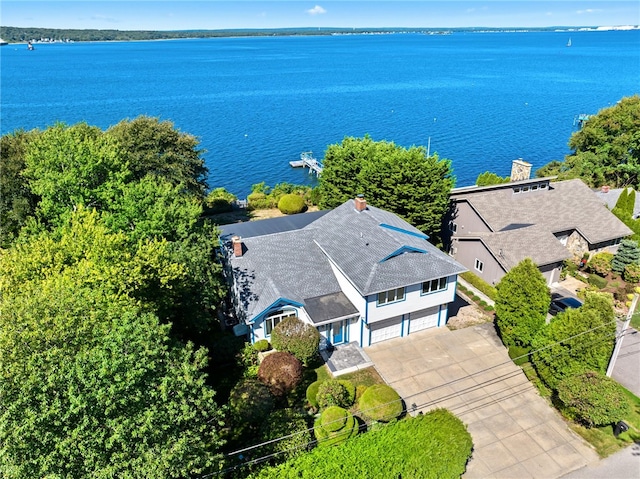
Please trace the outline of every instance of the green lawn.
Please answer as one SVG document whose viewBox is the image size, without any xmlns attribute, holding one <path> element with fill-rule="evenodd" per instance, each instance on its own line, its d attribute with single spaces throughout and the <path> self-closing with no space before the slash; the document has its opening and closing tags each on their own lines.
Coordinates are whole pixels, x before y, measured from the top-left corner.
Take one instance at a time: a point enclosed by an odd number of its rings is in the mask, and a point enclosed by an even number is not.
<svg viewBox="0 0 640 479">
<path fill-rule="evenodd" d="M 631 327 L 637 330 L 640 330 L 640 311 L 637 310 L 633 315 L 630 323 Z"/>
</svg>

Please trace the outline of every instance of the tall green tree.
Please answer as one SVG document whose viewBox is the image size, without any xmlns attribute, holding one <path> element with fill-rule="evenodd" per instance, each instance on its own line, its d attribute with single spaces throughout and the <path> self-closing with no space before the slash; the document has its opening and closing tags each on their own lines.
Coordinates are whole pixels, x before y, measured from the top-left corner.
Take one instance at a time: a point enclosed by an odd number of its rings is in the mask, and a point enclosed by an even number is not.
<svg viewBox="0 0 640 479">
<path fill-rule="evenodd" d="M 475 184 L 478 186 L 485 186 L 501 184 L 506 183 L 510 181 L 510 176 L 505 177 L 501 177 L 493 172 L 486 171 L 486 172 L 479 174 L 476 180 Z"/>
<path fill-rule="evenodd" d="M 567 155 L 563 163 L 553 162 L 537 172 L 537 175 L 557 174 L 560 179 L 580 178 L 593 187 L 608 185 L 615 187 L 631 186 L 637 189 L 640 185 L 640 114 L 640 96 L 635 95 L 621 99 L 615 106 L 603 109 L 589 119 L 582 128 L 571 136 L 569 144 L 574 153 Z"/>
<path fill-rule="evenodd" d="M 435 238 L 441 230 L 442 219 L 448 208 L 450 191 L 454 184 L 450 160 L 439 159 L 437 155 L 427 156 L 425 148 L 413 146 L 407 149 L 386 141 L 375 142 L 368 136 L 358 139 L 349 136 L 339 144 L 329 145 L 323 161 L 324 169 L 320 181 L 321 201 L 320 208 L 333 208 L 358 194 L 364 194 L 370 204 L 394 212 L 423 232 Z"/>
<path fill-rule="evenodd" d="M 589 293 L 583 306 L 578 309 L 570 309 L 560 314 L 548 325 L 542 329 L 532 342 L 533 347 L 532 362 L 541 379 L 554 390 L 562 379 L 589 371 L 605 372 L 614 347 L 616 326 L 611 295 L 603 293 Z"/>
<path fill-rule="evenodd" d="M 637 242 L 629 239 L 624 239 L 620 244 L 617 251 L 612 260 L 611 265 L 613 271 L 620 274 L 622 273 L 627 265 L 634 263 L 640 263 L 640 248 Z"/>
<path fill-rule="evenodd" d="M 526 258 L 506 274 L 496 286 L 497 294 L 495 302 L 496 322 L 502 340 L 506 346 L 517 346 L 529 347 L 537 333 L 544 326 L 551 300 L 549 290 L 543 275 L 531 259 Z"/>
<path fill-rule="evenodd" d="M 167 242 L 162 240 L 140 242 L 132 250 L 124 233 L 112 233 L 100 222 L 97 212 L 80 209 L 71 215 L 71 222 L 63 228 L 24 239 L 8 249 L 0 251 L 0 382 L 0 474 L 4 477 L 183 477 L 215 470 L 219 457 L 221 412 L 214 400 L 214 391 L 205 385 L 206 350 L 181 345 L 169 336 L 170 325 L 160 323 L 156 314 L 159 302 L 155 296 L 175 285 L 186 272 L 183 266 L 170 260 Z"/>
<path fill-rule="evenodd" d="M 146 116 L 141 116 L 131 120 L 124 120 L 106 131 L 105 136 L 115 139 L 120 148 L 119 156 L 127 163 L 134 178 L 139 180 L 150 174 L 168 182 L 174 186 L 180 185 L 199 199 L 203 200 L 207 186 L 206 179 L 207 171 L 202 156 L 203 150 L 199 149 L 199 142 L 195 136 L 177 130 L 173 123 Z"/>
</svg>

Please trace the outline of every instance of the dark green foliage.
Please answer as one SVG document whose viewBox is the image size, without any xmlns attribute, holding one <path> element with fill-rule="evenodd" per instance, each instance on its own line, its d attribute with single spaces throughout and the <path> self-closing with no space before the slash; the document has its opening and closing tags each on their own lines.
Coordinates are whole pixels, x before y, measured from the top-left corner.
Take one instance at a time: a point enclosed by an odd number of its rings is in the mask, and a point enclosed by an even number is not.
<svg viewBox="0 0 640 479">
<path fill-rule="evenodd" d="M 374 420 L 378 421 L 387 422 L 400 416 L 403 412 L 403 405 L 402 400 L 396 391 L 386 384 L 377 384 L 371 386 L 365 390 L 358 403 L 358 409 L 364 415 Z"/>
<path fill-rule="evenodd" d="M 511 180 L 509 176 L 505 177 L 501 177 L 494 173 L 487 171 L 480 174 L 477 178 L 475 184 L 480 187 L 483 186 L 487 186 L 500 184 L 507 183 Z"/>
<path fill-rule="evenodd" d="M 544 277 L 533 262 L 528 257 L 509 271 L 496 286 L 497 292 L 495 308 L 496 314 L 496 324 L 503 342 L 508 347 L 516 345 L 527 347 L 531 345 L 533 339 L 545 323 L 551 300 L 549 290 Z"/>
<path fill-rule="evenodd" d="M 317 329 L 311 325 L 302 321 L 296 317 L 289 317 L 284 319 L 274 327 L 271 337 L 271 342 L 274 348 L 280 351 L 285 351 L 292 354 L 305 364 L 317 354 L 320 340 L 320 335 Z"/>
<path fill-rule="evenodd" d="M 588 262 L 587 265 L 590 271 L 603 277 L 608 275 L 612 271 L 611 267 L 611 263 L 613 259 L 614 255 L 609 252 L 600 252 L 595 254 L 594 254 Z"/>
<path fill-rule="evenodd" d="M 315 408 L 318 408 L 319 406 L 317 399 L 317 395 L 319 388 L 323 381 L 315 381 L 309 385 L 306 391 L 306 397 L 309 404 Z"/>
<path fill-rule="evenodd" d="M 331 406 L 324 410 L 320 417 L 314 422 L 314 433 L 318 442 L 318 446 L 330 446 L 340 444 L 358 433 L 358 423 L 353 415 L 343 408 L 336 406 Z"/>
<path fill-rule="evenodd" d="M 212 190 L 205 198 L 205 205 L 207 209 L 207 213 L 212 214 L 227 212 L 231 211 L 233 208 L 233 203 L 238 198 L 233 194 L 229 192 L 224 188 L 220 187 Z"/>
<path fill-rule="evenodd" d="M 640 263 L 640 248 L 635 240 L 622 240 L 612 261 L 612 270 L 617 273 L 623 273 L 625 266 L 632 263 Z"/>
<path fill-rule="evenodd" d="M 632 217 L 633 215 L 635 203 L 635 190 L 632 188 L 624 188 L 621 192 L 619 197 L 614 207 L 615 212 L 616 210 L 621 215 L 627 217 Z"/>
<path fill-rule="evenodd" d="M 284 214 L 294 214 L 301 213 L 306 207 L 305 201 L 300 195 L 294 194 L 284 194 L 278 202 L 278 209 Z"/>
<path fill-rule="evenodd" d="M 550 388 L 555 389 L 560 380 L 587 371 L 605 372 L 613 349 L 616 329 L 611 295 L 604 293 L 588 293 L 583 306 L 578 309 L 570 309 L 559 315 L 537 335 L 533 342 L 532 362 L 539 376 Z"/>
<path fill-rule="evenodd" d="M 11 134 L 3 135 L 0 140 L 0 247 L 8 247 L 18 234 L 21 228 L 25 225 L 27 218 L 34 215 L 38 199 L 30 189 L 22 176 L 24 170 L 26 166 L 24 158 L 27 150 L 29 141 L 41 132 L 35 130 L 30 132 L 18 131 Z"/>
<path fill-rule="evenodd" d="M 591 187 L 606 185 L 613 187 L 623 187 L 630 186 L 637 188 L 640 184 L 640 137 L 637 133 L 640 129 L 640 96 L 635 95 L 621 99 L 615 106 L 601 110 L 587 121 L 583 128 L 572 135 L 569 141 L 569 146 L 575 152 L 566 156 L 564 163 L 554 162 L 535 173 L 559 175 L 559 179 L 580 178 Z"/>
<path fill-rule="evenodd" d="M 248 197 L 249 206 L 253 209 L 266 209 L 279 207 L 279 201 L 285 195 L 292 194 L 301 197 L 304 205 L 298 213 L 304 210 L 307 202 L 314 204 L 311 200 L 312 191 L 311 187 L 304 185 L 297 185 L 285 182 L 277 184 L 272 188 L 264 182 L 252 185 L 252 192 Z M 290 215 L 295 213 L 286 213 Z M 293 201 L 299 202 L 298 199 Z"/>
<path fill-rule="evenodd" d="M 253 346 L 257 352 L 264 352 L 270 350 L 271 348 L 270 344 L 269 344 L 268 340 L 264 339 L 263 339 L 256 341 Z"/>
<path fill-rule="evenodd" d="M 473 286 L 479 290 L 491 299 L 495 301 L 497 294 L 496 288 L 492 286 L 481 278 L 473 273 L 469 271 L 460 274 L 461 277 Z"/>
<path fill-rule="evenodd" d="M 358 436 L 335 448 L 318 448 L 280 466 L 264 469 L 252 477 L 282 479 L 298 478 L 311 479 L 333 479 L 337 477 L 379 479 L 399 478 L 428 479 L 459 478 L 464 474 L 473 446 L 472 439 L 463 423 L 450 412 L 442 409 L 393 423 Z M 335 472 L 339 466 L 339 475 Z"/>
<path fill-rule="evenodd" d="M 247 424 L 257 424 L 263 422 L 274 408 L 274 397 L 270 392 L 268 387 L 259 381 L 254 379 L 242 379 L 231 391 L 229 401 L 230 410 L 238 424 L 242 425 Z"/>
<path fill-rule="evenodd" d="M 303 370 L 302 364 L 296 357 L 289 353 L 281 351 L 278 351 L 265 357 L 259 367 L 258 374 L 258 379 L 263 383 L 268 386 L 273 395 L 278 397 L 286 395 L 290 392 L 301 382 Z"/>
<path fill-rule="evenodd" d="M 266 442 L 278 439 L 257 449 L 255 454 L 261 457 L 273 454 L 280 453 L 277 457 L 278 462 L 293 458 L 308 450 L 312 440 L 312 436 L 304 415 L 297 411 L 288 408 L 275 411 L 268 416 L 262 423 L 260 430 L 260 438 L 261 442 Z"/>
<path fill-rule="evenodd" d="M 413 147 L 406 149 L 389 142 L 383 141 L 376 142 L 367 136 L 359 139 L 348 137 L 343 140 L 341 144 L 333 144 L 327 148 L 323 162 L 324 170 L 320 178 L 321 208 L 333 208 L 358 195 L 363 193 L 369 204 L 395 213 L 434 239 L 439 235 L 443 217 L 449 206 L 449 193 L 454 184 L 450 161 L 439 159 L 437 155 L 427 156 L 424 147 Z"/>
<path fill-rule="evenodd" d="M 623 277 L 626 282 L 635 283 L 640 282 L 640 264 L 636 263 L 632 263 L 627 265 L 626 265 L 623 273 Z"/>
<path fill-rule="evenodd" d="M 258 351 L 254 346 L 247 342 L 245 342 L 243 347 L 236 355 L 237 364 L 242 371 L 242 376 L 246 378 L 257 378 L 257 374 L 259 365 L 259 360 Z M 224 355 L 225 351 L 220 351 L 220 342 L 218 341 L 212 345 L 215 349 L 217 358 L 220 355 Z M 229 340 L 229 347 L 234 348 L 232 351 L 236 351 L 235 344 Z M 230 335 L 229 337 L 234 337 Z"/>
<path fill-rule="evenodd" d="M 631 411 L 631 406 L 621 386 L 615 381 L 599 372 L 588 371 L 583 373 L 565 378 L 558 383 L 557 389 L 558 397 L 564 406 L 563 411 L 566 415 L 588 427 L 609 425 L 624 419 Z"/>
<path fill-rule="evenodd" d="M 317 405 L 322 409 L 332 406 L 337 406 L 346 408 L 351 406 L 353 404 L 355 397 L 355 388 L 350 381 L 333 379 L 329 379 L 322 382 L 317 389 L 316 397 Z"/>
<path fill-rule="evenodd" d="M 587 282 L 592 285 L 599 289 L 604 289 L 607 285 L 607 280 L 596 274 L 590 274 L 587 279 Z"/>
</svg>

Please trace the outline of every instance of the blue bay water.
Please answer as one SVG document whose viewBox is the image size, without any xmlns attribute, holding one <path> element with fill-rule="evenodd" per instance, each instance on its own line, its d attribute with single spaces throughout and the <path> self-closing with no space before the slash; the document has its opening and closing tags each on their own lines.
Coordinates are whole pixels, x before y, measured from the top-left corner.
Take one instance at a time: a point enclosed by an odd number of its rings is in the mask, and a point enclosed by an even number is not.
<svg viewBox="0 0 640 479">
<path fill-rule="evenodd" d="M 105 129 L 123 119 L 145 114 L 172 121 L 180 130 L 196 135 L 201 141 L 212 187 L 223 186 L 242 197 L 249 193 L 252 184 L 263 181 L 272 186 L 279 182 L 314 183 L 305 171 L 290 168 L 288 162 L 309 149 L 321 160 L 327 146 L 349 136 L 369 135 L 376 140 L 389 140 L 403 146 L 422 145 L 452 161 L 458 187 L 472 184 L 479 173 L 489 170 L 508 176 L 512 159 L 523 158 L 537 168 L 570 152 L 567 143 L 574 128 L 574 117 L 581 113 L 594 113 L 640 91 L 640 31 L 600 32 L 460 33 L 436 36 L 416 34 L 233 38 L 111 43 L 38 44 L 33 52 L 24 45 L 10 45 L 1 48 L 1 134 L 20 129 L 44 128 L 58 121 L 72 124 L 82 120 Z M 573 46 L 565 47 L 570 35 Z"/>
</svg>

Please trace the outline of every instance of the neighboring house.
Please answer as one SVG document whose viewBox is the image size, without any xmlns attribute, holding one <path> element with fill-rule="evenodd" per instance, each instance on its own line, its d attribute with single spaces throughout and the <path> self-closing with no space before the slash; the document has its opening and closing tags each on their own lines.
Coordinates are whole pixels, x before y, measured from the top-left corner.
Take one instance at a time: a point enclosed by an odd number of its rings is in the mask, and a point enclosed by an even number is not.
<svg viewBox="0 0 640 479">
<path fill-rule="evenodd" d="M 558 282 L 563 260 L 605 250 L 615 252 L 621 239 L 631 234 L 631 230 L 608 210 L 594 192 L 579 179 L 555 182 L 550 178 L 529 179 L 527 171 L 523 176 L 527 178 L 493 186 L 460 188 L 452 190 L 451 197 L 453 204 L 452 212 L 448 219 L 448 238 L 446 242 L 451 256 L 490 284 L 495 284 L 514 266 L 527 257 L 532 259 L 550 284 Z M 524 162 L 516 160 L 514 167 L 521 175 Z"/>
<path fill-rule="evenodd" d="M 225 271 L 230 282 L 237 318 L 248 326 L 247 334 L 252 343 L 263 338 L 269 339 L 274 326 L 285 317 L 296 316 L 317 328 L 326 342 L 337 344 L 352 342 L 365 346 L 391 338 L 405 336 L 422 329 L 446 325 L 448 317 L 448 304 L 454 300 L 458 274 L 467 269 L 429 243 L 427 236 L 394 214 L 368 205 L 363 198 L 355 198 L 332 210 L 222 226 L 221 241 Z"/>
<path fill-rule="evenodd" d="M 605 204 L 606 204 L 609 210 L 613 210 L 622 192 L 626 188 L 611 188 L 608 186 L 603 186 L 595 192 L 596 196 Z M 640 194 L 636 193 L 634 206 L 632 216 L 635 220 L 636 219 L 640 218 Z M 627 189 L 631 192 L 631 187 Z"/>
</svg>

